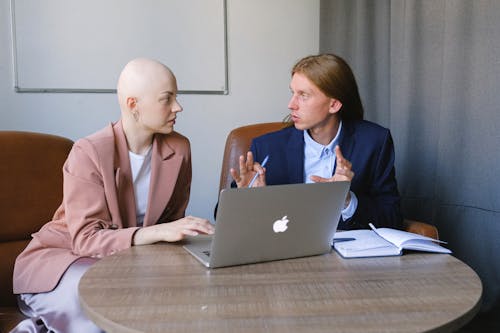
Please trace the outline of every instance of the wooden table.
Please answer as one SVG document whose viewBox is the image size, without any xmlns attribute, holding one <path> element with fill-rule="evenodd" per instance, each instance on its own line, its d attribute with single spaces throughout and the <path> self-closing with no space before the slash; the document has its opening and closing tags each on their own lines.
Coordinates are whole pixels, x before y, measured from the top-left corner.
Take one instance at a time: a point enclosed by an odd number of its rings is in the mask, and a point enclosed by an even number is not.
<svg viewBox="0 0 500 333">
<path fill-rule="evenodd" d="M 81 303 L 87 315 L 107 332 L 294 332 L 452 332 L 469 321 L 479 309 L 482 292 L 482 285 L 476 273 L 464 263 L 450 255 L 411 253 L 398 257 L 359 259 L 343 259 L 334 252 L 326 255 L 210 270 L 205 268 L 180 246 L 171 244 L 158 244 L 134 247 L 101 260 L 88 270 L 79 285 Z"/>
</svg>

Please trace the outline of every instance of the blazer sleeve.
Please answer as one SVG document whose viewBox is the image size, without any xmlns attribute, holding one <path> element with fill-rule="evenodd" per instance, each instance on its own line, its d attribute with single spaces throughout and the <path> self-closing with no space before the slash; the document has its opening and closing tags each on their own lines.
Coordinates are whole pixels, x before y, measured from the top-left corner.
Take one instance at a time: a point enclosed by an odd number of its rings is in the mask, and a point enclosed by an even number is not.
<svg viewBox="0 0 500 333">
<path fill-rule="evenodd" d="M 111 196 L 105 192 L 117 191 L 115 189 L 105 189 L 103 178 L 103 171 L 96 152 L 92 148 L 91 144 L 83 140 L 76 143 L 63 168 L 64 184 L 64 196 L 63 203 L 65 211 L 65 217 L 71 239 L 71 248 L 75 255 L 100 258 L 130 247 L 134 233 L 138 227 L 122 228 L 121 221 L 114 221 L 108 206 L 108 201 Z"/>
</svg>

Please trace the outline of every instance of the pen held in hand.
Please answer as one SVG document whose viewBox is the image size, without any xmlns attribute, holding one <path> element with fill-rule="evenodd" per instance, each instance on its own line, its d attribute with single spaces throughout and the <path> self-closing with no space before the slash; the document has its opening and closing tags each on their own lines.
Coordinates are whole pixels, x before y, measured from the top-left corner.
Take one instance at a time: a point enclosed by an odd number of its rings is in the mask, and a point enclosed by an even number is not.
<svg viewBox="0 0 500 333">
<path fill-rule="evenodd" d="M 253 184 L 256 180 L 259 175 L 259 173 L 257 172 L 252 179 L 248 186 L 249 188 L 252 187 Z M 265 166 L 269 158 L 269 155 L 267 155 L 262 162 L 261 165 L 263 167 Z"/>
</svg>

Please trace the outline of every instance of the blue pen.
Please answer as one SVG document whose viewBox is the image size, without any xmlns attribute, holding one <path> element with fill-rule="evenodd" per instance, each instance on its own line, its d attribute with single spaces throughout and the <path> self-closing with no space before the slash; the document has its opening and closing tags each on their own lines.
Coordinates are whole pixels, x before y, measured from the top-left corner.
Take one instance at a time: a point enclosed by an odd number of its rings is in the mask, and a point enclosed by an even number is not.
<svg viewBox="0 0 500 333">
<path fill-rule="evenodd" d="M 251 181 L 248 186 L 248 187 L 252 187 L 253 184 L 257 178 L 259 174 L 257 173 L 256 173 Z M 269 155 L 267 155 L 262 162 L 261 165 L 263 167 L 265 166 L 269 158 Z"/>
<path fill-rule="evenodd" d="M 348 241 L 352 241 L 356 239 L 354 238 L 334 238 L 332 242 L 332 243 L 343 242 Z"/>
</svg>

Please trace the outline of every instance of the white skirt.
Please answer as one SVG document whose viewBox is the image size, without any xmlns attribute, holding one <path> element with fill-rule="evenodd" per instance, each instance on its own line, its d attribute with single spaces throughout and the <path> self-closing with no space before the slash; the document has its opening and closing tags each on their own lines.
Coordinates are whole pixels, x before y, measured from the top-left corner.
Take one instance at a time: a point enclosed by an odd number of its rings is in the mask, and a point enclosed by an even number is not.
<svg viewBox="0 0 500 333">
<path fill-rule="evenodd" d="M 64 274 L 55 289 L 49 292 L 32 294 L 22 294 L 18 296 L 18 301 L 21 312 L 31 318 L 21 321 L 10 333 L 18 333 L 22 332 L 37 333 L 47 332 L 60 333 L 82 332 L 91 333 L 99 333 L 104 332 L 85 316 L 80 306 L 78 295 L 78 284 L 82 276 L 91 265 L 97 261 L 97 259 L 87 258 L 81 258 L 71 264 Z"/>
</svg>

